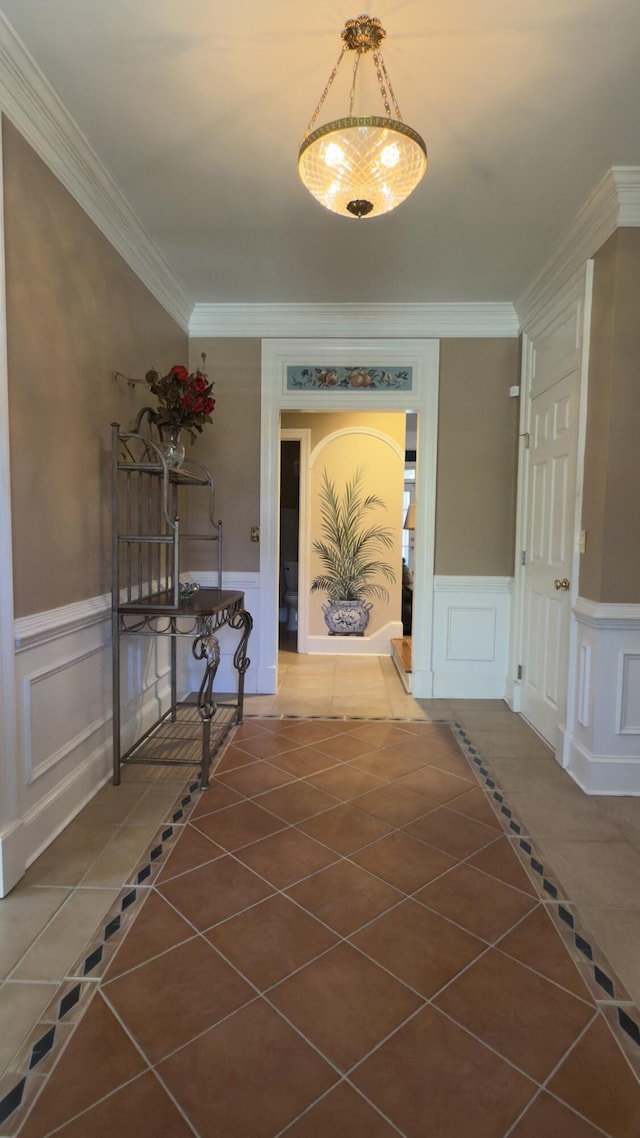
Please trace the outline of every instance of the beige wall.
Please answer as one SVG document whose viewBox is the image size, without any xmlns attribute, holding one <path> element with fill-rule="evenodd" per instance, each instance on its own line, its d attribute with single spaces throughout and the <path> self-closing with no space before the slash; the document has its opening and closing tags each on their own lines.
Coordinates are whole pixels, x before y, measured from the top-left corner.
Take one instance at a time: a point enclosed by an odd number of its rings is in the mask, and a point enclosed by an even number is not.
<svg viewBox="0 0 640 1138">
<path fill-rule="evenodd" d="M 204 462 L 212 471 L 216 492 L 216 512 L 223 522 L 223 568 L 232 571 L 257 572 L 259 568 L 259 544 L 250 542 L 250 528 L 260 523 L 260 424 L 261 342 L 254 339 L 193 339 L 190 345 L 190 366 L 194 368 L 201 365 L 201 353 L 206 352 L 206 371 L 215 384 L 213 393 L 216 403 L 212 425 L 206 426 L 190 454 Z M 193 569 L 208 569 L 205 549 L 194 545 L 190 563 Z"/>
<path fill-rule="evenodd" d="M 514 570 L 515 523 L 519 400 L 509 396 L 509 387 L 518 383 L 518 342 L 513 339 L 468 339 L 441 341 L 435 553 L 435 572 L 444 575 L 464 575 L 511 576 Z"/>
<path fill-rule="evenodd" d="M 158 368 L 186 360 L 187 338 L 146 289 L 111 245 L 10 123 L 3 119 L 9 411 L 15 615 L 22 617 L 110 591 L 110 422 L 116 419 L 129 426 L 145 394 L 113 382 L 112 370 L 142 376 L 152 364 Z"/>
<path fill-rule="evenodd" d="M 395 583 L 387 582 L 381 574 L 375 581 L 386 587 L 389 593 L 389 601 L 368 598 L 373 603 L 367 635 L 374 634 L 388 622 L 401 620 L 401 571 L 402 499 L 404 476 L 405 416 L 401 413 L 365 412 L 361 413 L 341 412 L 314 413 L 284 412 L 281 421 L 282 428 L 302 427 L 310 430 L 311 470 L 309 475 L 310 543 L 321 538 L 321 511 L 319 494 L 325 468 L 339 495 L 343 493 L 346 483 L 352 480 L 358 468 L 363 467 L 365 492 L 375 494 L 385 503 L 386 509 L 377 507 L 363 517 L 363 525 L 381 525 L 392 530 L 393 545 L 379 556 L 396 571 Z M 327 635 L 327 630 L 321 606 L 327 599 L 325 593 L 313 592 L 309 598 L 309 631 L 311 635 Z M 309 572 L 310 580 L 323 569 L 320 561 L 310 548 Z M 350 433 L 330 440 L 332 433 L 346 431 Z"/>
<path fill-rule="evenodd" d="M 579 592 L 585 598 L 604 603 L 640 603 L 640 448 L 638 441 L 640 422 L 640 384 L 639 380 L 640 340 L 640 230 L 621 229 L 616 231 L 595 256 L 589 373 L 582 526 L 587 532 L 586 552 L 581 559 Z"/>
</svg>

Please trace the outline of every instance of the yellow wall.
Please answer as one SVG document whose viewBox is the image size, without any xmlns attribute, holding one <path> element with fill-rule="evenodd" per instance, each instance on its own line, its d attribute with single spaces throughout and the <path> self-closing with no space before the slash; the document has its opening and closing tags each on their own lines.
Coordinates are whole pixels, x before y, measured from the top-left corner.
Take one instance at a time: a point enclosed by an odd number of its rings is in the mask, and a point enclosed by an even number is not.
<svg viewBox="0 0 640 1138">
<path fill-rule="evenodd" d="M 404 474 L 405 416 L 401 413 L 290 413 L 282 415 L 282 428 L 302 427 L 311 431 L 310 471 L 308 479 L 310 532 L 309 567 L 310 580 L 322 570 L 321 562 L 312 549 L 313 540 L 321 537 L 321 508 L 319 494 L 324 470 L 334 483 L 337 491 L 342 493 L 347 482 L 352 480 L 358 468 L 363 467 L 365 492 L 375 494 L 385 503 L 386 509 L 376 507 L 363 517 L 363 523 L 383 526 L 392 530 L 392 547 L 380 554 L 380 558 L 392 566 L 396 574 L 395 583 L 387 582 L 381 574 L 375 581 L 389 590 L 389 601 L 373 598 L 367 635 L 373 634 L 389 622 L 401 620 L 401 545 L 403 514 L 402 501 Z M 309 633 L 313 636 L 329 634 L 321 608 L 327 597 L 324 593 L 312 592 L 309 598 Z"/>
</svg>

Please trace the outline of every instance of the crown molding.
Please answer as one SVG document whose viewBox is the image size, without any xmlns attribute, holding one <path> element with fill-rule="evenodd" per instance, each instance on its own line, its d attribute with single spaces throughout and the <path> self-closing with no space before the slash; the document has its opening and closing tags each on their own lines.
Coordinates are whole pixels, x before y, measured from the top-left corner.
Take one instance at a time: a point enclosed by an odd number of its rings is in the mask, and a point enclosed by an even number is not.
<svg viewBox="0 0 640 1138">
<path fill-rule="evenodd" d="M 527 331 L 560 288 L 568 282 L 598 250 L 618 227 L 640 227 L 640 166 L 615 166 L 607 172 L 580 210 L 567 231 L 558 243 L 552 255 L 515 304 L 521 330 Z"/>
<path fill-rule="evenodd" d="M 55 92 L 2 13 L 0 11 L 0 108 L 70 193 L 143 283 L 184 331 L 188 331 L 191 304 L 183 286 L 172 273 L 168 264 Z"/>
<path fill-rule="evenodd" d="M 312 338 L 327 336 L 334 338 L 388 337 L 395 338 L 487 338 L 514 337 L 519 333 L 517 316 L 512 303 L 378 303 L 374 304 L 340 303 L 220 304 L 199 303 L 194 306 L 189 327 L 190 337 Z"/>
</svg>

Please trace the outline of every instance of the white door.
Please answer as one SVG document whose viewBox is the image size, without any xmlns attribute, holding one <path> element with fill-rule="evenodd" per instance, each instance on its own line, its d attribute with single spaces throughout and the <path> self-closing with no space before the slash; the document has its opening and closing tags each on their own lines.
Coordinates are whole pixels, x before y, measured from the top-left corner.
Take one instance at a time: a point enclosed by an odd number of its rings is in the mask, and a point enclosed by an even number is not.
<svg viewBox="0 0 640 1138">
<path fill-rule="evenodd" d="M 528 465 L 526 547 L 524 551 L 522 700 L 522 713 L 541 736 L 556 749 L 558 728 L 565 726 L 566 711 L 569 635 L 572 588 L 571 579 L 575 531 L 579 393 L 579 372 L 575 369 L 531 400 Z"/>
</svg>

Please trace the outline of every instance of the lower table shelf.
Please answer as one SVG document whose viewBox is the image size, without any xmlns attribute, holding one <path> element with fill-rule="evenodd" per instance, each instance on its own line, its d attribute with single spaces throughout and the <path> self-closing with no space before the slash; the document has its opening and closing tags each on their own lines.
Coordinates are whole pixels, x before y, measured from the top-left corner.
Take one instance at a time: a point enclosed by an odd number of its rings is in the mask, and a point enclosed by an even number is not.
<svg viewBox="0 0 640 1138">
<path fill-rule="evenodd" d="M 133 746 L 120 760 L 122 766 L 134 764 L 146 765 L 199 767 L 201 774 L 201 786 L 205 788 L 211 773 L 215 768 L 216 756 L 230 729 L 239 722 L 237 703 L 217 703 L 214 714 L 210 721 L 208 738 L 197 706 L 194 702 L 186 701 L 176 705 L 174 718 L 170 710 L 143 736 Z"/>
</svg>

